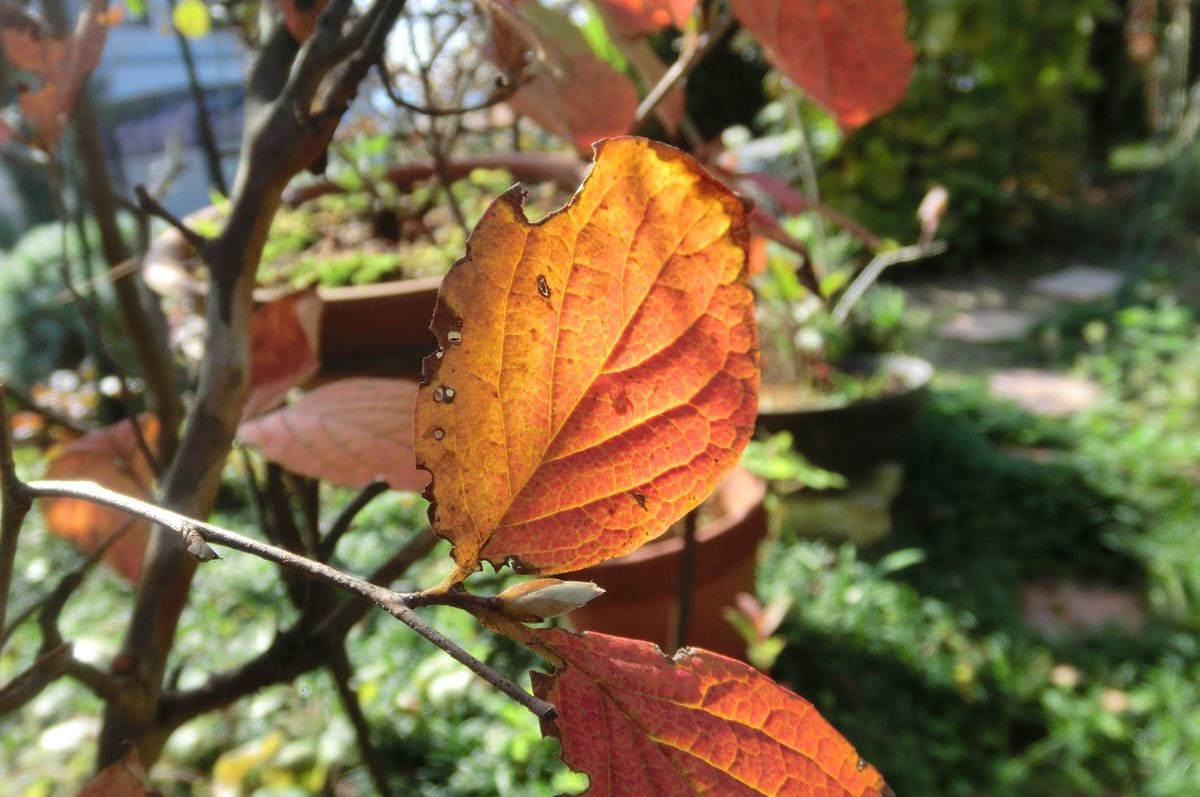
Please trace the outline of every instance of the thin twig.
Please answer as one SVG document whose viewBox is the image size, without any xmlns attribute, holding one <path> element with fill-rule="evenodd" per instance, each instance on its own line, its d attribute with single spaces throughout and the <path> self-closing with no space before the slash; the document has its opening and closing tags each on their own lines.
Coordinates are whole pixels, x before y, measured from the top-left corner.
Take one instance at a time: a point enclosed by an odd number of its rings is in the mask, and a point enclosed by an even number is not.
<svg viewBox="0 0 1200 797">
<path fill-rule="evenodd" d="M 465 215 L 452 189 L 453 182 L 449 172 L 445 148 L 445 141 L 438 126 L 438 118 L 431 117 L 428 121 L 428 130 L 429 150 L 435 166 L 436 177 L 454 217 L 461 229 L 469 231 Z M 431 65 L 444 43 L 435 39 L 433 52 L 428 63 L 418 63 L 418 72 L 427 100 L 432 100 L 434 91 L 430 74 Z M 407 28 L 410 46 L 413 52 L 420 52 L 415 37 L 414 27 L 410 24 Z"/>
<path fill-rule="evenodd" d="M 25 410 L 38 414 L 48 421 L 81 435 L 86 434 L 92 430 L 89 426 L 69 417 L 54 409 L 40 404 L 30 396 L 12 384 L 4 384 L 3 391 Z"/>
<path fill-rule="evenodd" d="M 934 240 L 904 247 L 877 254 L 849 286 L 839 299 L 832 313 L 832 319 L 837 323 L 842 323 L 861 296 L 878 278 L 886 268 L 899 263 L 915 261 L 942 253 L 949 247 L 944 240 Z"/>
<path fill-rule="evenodd" d="M 680 558 L 679 577 L 674 632 L 671 644 L 673 651 L 685 647 L 689 637 L 695 590 L 696 557 L 697 547 L 696 538 L 698 514 L 699 509 L 693 509 L 684 516 L 684 543 Z"/>
<path fill-rule="evenodd" d="M 71 656 L 71 643 L 63 643 L 58 646 L 42 654 L 27 668 L 0 689 L 0 717 L 22 707 L 39 694 L 65 672 Z"/>
<path fill-rule="evenodd" d="M 5 387 L 0 383 L 0 639 L 4 634 L 7 605 L 12 585 L 12 574 L 20 531 L 25 518 L 31 507 L 31 499 L 24 491 L 15 471 L 9 423 L 5 406 Z"/>
<path fill-rule="evenodd" d="M 511 98 L 523 83 L 511 81 L 504 77 L 499 78 L 494 89 L 487 97 L 475 104 L 444 107 L 415 103 L 403 98 L 393 84 L 393 78 L 382 58 L 375 64 L 385 92 L 391 102 L 399 107 L 424 115 L 437 117 L 442 116 L 458 116 L 487 109 L 504 102 Z"/>
<path fill-rule="evenodd" d="M 638 106 L 633 127 L 635 131 L 641 128 L 659 104 L 673 88 L 693 70 L 699 63 L 723 38 L 732 27 L 735 21 L 733 14 L 728 11 L 715 25 L 700 36 L 689 51 L 682 54 L 667 70 Z"/>
<path fill-rule="evenodd" d="M 303 615 L 288 629 L 278 634 L 266 650 L 231 670 L 211 676 L 204 685 L 184 691 L 172 690 L 163 700 L 162 728 L 171 729 L 199 715 L 229 705 L 243 697 L 269 685 L 288 682 L 302 674 L 326 665 L 336 646 L 340 645 L 351 629 L 372 608 L 371 602 L 352 597 L 331 611 L 325 619 L 313 626 Z M 420 531 L 369 577 L 370 582 L 385 588 L 434 547 L 437 539 L 428 528 Z"/>
<path fill-rule="evenodd" d="M 408 541 L 404 546 L 370 574 L 367 579 L 370 583 L 383 587 L 388 587 L 399 578 L 414 564 L 434 549 L 439 540 L 429 528 L 424 528 Z M 341 638 L 365 615 L 371 604 L 362 600 L 349 599 L 334 609 L 328 615 L 317 627 L 314 634 L 323 638 Z"/>
<path fill-rule="evenodd" d="M 492 685 L 544 720 L 553 719 L 556 713 L 552 705 L 535 697 L 469 653 L 420 619 L 410 607 L 410 602 L 418 599 L 425 603 L 435 602 L 429 595 L 398 593 L 324 564 L 211 524 L 194 520 L 167 509 L 115 492 L 93 482 L 41 480 L 20 485 L 21 491 L 31 498 L 58 497 L 76 498 L 112 508 L 149 520 L 181 535 L 190 554 L 201 562 L 218 558 L 208 543 L 214 543 L 259 557 L 292 571 L 300 573 L 371 602 L 388 612 Z"/>
<path fill-rule="evenodd" d="M 138 415 L 129 399 L 128 379 L 118 359 L 107 345 L 102 326 L 92 307 L 76 287 L 68 255 L 68 214 L 63 195 L 63 189 L 58 172 L 52 163 L 47 169 L 47 178 L 50 185 L 53 204 L 59 222 L 61 255 L 60 262 L 60 273 L 65 288 L 73 300 L 82 319 L 93 337 L 93 341 L 101 356 L 113 370 L 120 383 L 121 389 L 116 397 L 129 421 L 137 446 L 156 478 L 161 476 L 162 465 L 148 443 Z"/>
<path fill-rule="evenodd" d="M 549 721 L 557 718 L 557 711 L 553 705 L 532 695 L 482 662 L 472 656 L 458 645 L 424 622 L 408 606 L 400 603 L 389 612 L 433 643 L 491 685 L 525 707 L 541 720 Z"/>
<path fill-rule="evenodd" d="M 39 621 L 45 633 L 47 619 L 52 611 L 60 611 L 69 597 L 82 583 L 85 576 L 103 557 L 107 552 L 132 526 L 132 521 L 104 539 L 88 556 L 81 566 L 61 578 L 52 590 L 13 617 L 12 622 L 8 623 L 0 637 L 0 650 L 4 647 L 14 630 L 35 614 L 39 615 Z M 46 609 L 51 604 L 58 606 L 56 610 Z M 50 636 L 57 640 L 55 629 Z M 43 641 L 43 648 L 47 645 Z"/>
<path fill-rule="evenodd" d="M 798 138 L 796 157 L 800 172 L 802 187 L 805 198 L 810 207 L 818 207 L 822 205 L 815 163 L 804 120 L 800 112 L 797 91 L 785 93 L 784 104 L 790 125 Z M 827 242 L 827 231 L 823 216 L 819 213 L 813 220 L 813 245 L 811 252 L 816 256 L 811 259 L 812 266 L 819 279 L 827 270 L 829 252 Z"/>
<path fill-rule="evenodd" d="M 356 516 L 375 498 L 388 490 L 389 486 L 387 482 L 382 480 L 374 480 L 361 489 L 352 500 L 345 504 L 321 540 L 318 558 L 322 561 L 327 561 L 332 556 L 341 537 L 350 529 Z"/>
<path fill-rule="evenodd" d="M 383 797 L 389 797 L 392 793 L 388 780 L 386 766 L 371 738 L 370 725 L 359 701 L 357 693 L 351 684 L 353 669 L 343 645 L 331 652 L 329 667 L 342 704 L 354 728 L 363 761 L 374 783 L 376 792 Z"/>
<path fill-rule="evenodd" d="M 135 193 L 140 208 L 145 212 L 165 221 L 180 233 L 185 240 L 202 259 L 206 259 L 205 254 L 211 241 L 197 232 L 165 207 L 144 186 L 140 184 L 135 187 Z"/>
<path fill-rule="evenodd" d="M 237 449 L 245 474 L 247 486 L 255 516 L 263 535 L 269 540 L 275 541 L 275 535 L 271 519 L 268 514 L 266 502 L 262 488 L 258 481 L 254 465 L 247 447 L 238 445 Z"/>
</svg>

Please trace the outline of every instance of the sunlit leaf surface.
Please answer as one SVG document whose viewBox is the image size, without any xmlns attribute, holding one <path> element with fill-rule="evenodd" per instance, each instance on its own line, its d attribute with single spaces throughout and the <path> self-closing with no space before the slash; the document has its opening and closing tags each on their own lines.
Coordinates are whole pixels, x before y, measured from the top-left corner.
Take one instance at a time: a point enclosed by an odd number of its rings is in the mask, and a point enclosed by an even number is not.
<svg viewBox="0 0 1200 797">
<path fill-rule="evenodd" d="M 468 254 L 445 278 L 432 326 L 442 349 L 426 360 L 428 384 L 422 385 L 416 411 L 417 464 L 433 473 L 431 515 L 436 532 L 452 541 L 461 576 L 477 569 L 481 558 L 498 565 L 510 560 L 528 572 L 553 573 L 581 567 L 626 553 L 654 537 L 706 497 L 739 456 L 753 429 L 759 376 L 752 296 L 746 282 L 746 230 L 743 207 L 730 191 L 680 151 L 642 138 L 609 140 L 599 148 L 594 169 L 570 205 L 536 225 L 524 219 L 518 190 L 507 193 L 486 212 L 468 243 Z"/>
</svg>

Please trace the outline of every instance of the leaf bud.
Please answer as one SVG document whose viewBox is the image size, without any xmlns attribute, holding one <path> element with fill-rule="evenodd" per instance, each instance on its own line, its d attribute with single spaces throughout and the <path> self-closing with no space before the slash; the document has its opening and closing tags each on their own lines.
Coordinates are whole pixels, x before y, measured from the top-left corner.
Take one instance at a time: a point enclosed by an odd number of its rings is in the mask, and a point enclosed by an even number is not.
<svg viewBox="0 0 1200 797">
<path fill-rule="evenodd" d="M 560 616 L 582 606 L 606 591 L 591 582 L 567 581 L 551 578 L 542 578 L 519 583 L 501 592 L 497 597 L 500 604 L 500 611 L 507 616 L 522 622 L 535 622 Z"/>
</svg>

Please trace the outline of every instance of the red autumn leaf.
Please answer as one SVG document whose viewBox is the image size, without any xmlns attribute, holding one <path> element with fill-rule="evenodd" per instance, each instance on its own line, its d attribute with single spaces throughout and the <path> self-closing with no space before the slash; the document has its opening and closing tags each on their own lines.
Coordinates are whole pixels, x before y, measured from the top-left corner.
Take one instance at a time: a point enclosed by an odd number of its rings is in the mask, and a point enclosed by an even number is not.
<svg viewBox="0 0 1200 797">
<path fill-rule="evenodd" d="M 300 44 L 304 43 L 315 31 L 317 19 L 327 4 L 328 0 L 279 0 L 279 4 L 284 20 L 285 25 L 295 41 Z"/>
<path fill-rule="evenodd" d="M 601 139 L 626 133 L 632 128 L 638 103 L 637 91 L 630 79 L 590 52 L 573 52 L 564 55 L 558 70 L 541 69 L 509 99 L 510 105 L 521 114 L 532 119 L 546 130 L 570 142 L 579 153 L 591 152 L 593 143 Z"/>
<path fill-rule="evenodd" d="M 535 225 L 525 220 L 516 188 L 490 206 L 468 241 L 468 255 L 445 276 L 431 327 L 442 349 L 428 359 L 416 410 L 416 461 L 435 476 L 429 491 L 433 529 L 453 542 L 459 579 L 478 569 L 481 559 L 498 566 L 510 560 L 523 571 L 550 574 L 588 566 L 639 548 L 704 499 L 741 454 L 754 425 L 759 377 L 752 294 L 746 284 L 746 225 L 741 202 L 688 156 L 667 145 L 631 137 L 601 142 L 591 174 L 568 206 Z"/>
<path fill-rule="evenodd" d="M 135 747 L 130 744 L 124 755 L 101 771 L 84 786 L 76 797 L 146 797 L 148 793 L 145 787 L 145 772 Z"/>
<path fill-rule="evenodd" d="M 615 29 L 620 35 L 634 36 L 652 33 L 673 25 L 678 28 L 683 28 L 696 5 L 696 0 L 597 0 L 597 5 L 612 22 Z"/>
<path fill-rule="evenodd" d="M 417 390 L 416 384 L 410 381 L 378 378 L 350 378 L 327 384 L 308 393 L 295 403 L 240 425 L 237 436 L 243 442 L 259 448 L 266 457 L 297 473 L 351 487 L 362 487 L 377 478 L 385 479 L 394 490 L 419 490 L 427 484 L 428 476 L 415 468 L 411 419 Z"/>
<path fill-rule="evenodd" d="M 51 459 L 44 478 L 56 480 L 89 480 L 124 494 L 145 500 L 153 499 L 153 471 L 137 444 L 132 422 L 127 420 L 89 433 L 59 449 Z M 72 498 L 50 498 L 39 502 L 47 527 L 51 533 L 69 540 L 82 552 L 90 555 L 115 533 L 122 534 L 106 551 L 103 560 L 131 583 L 137 583 L 150 527 L 147 521 L 134 518 L 121 511 Z M 138 419 L 149 446 L 153 449 L 158 436 L 159 424 L 155 416 L 143 415 Z"/>
<path fill-rule="evenodd" d="M 319 367 L 319 338 L 323 304 L 314 286 L 269 302 L 255 310 L 251 319 L 251 355 L 250 380 L 243 406 L 243 418 L 250 418 L 272 409 L 282 403 L 290 390 L 302 384 L 315 374 Z"/>
<path fill-rule="evenodd" d="M 0 42 L 11 65 L 42 78 L 42 84 L 38 89 L 20 88 L 18 100 L 23 114 L 36 131 L 35 144 L 46 152 L 52 151 L 65 128 L 76 100 L 87 78 L 98 63 L 106 40 L 107 28 L 121 17 L 107 12 L 107 0 L 91 0 L 90 4 L 79 16 L 74 34 L 62 37 L 48 35 L 32 18 L 19 19 L 10 11 L 5 12 L 5 24 L 0 31 Z"/>
<path fill-rule="evenodd" d="M 904 0 L 732 0 L 733 9 L 740 23 L 759 40 L 772 64 L 818 103 L 832 112 L 845 130 L 853 130 L 894 107 L 903 97 L 911 77 L 915 52 L 905 37 L 907 14 Z"/>
<path fill-rule="evenodd" d="M 637 91 L 632 81 L 591 52 L 585 39 L 565 14 L 533 4 L 526 5 L 527 16 L 521 16 L 507 5 L 491 4 L 492 56 L 500 68 L 512 74 L 520 71 L 530 50 L 536 50 L 539 56 L 531 75 L 508 101 L 518 113 L 530 118 L 547 131 L 568 141 L 582 154 L 590 154 L 594 141 L 626 133 L 632 128 L 638 103 Z"/>
<path fill-rule="evenodd" d="M 590 777 L 589 797 L 619 797 L 710 794 L 731 797 L 742 795 L 843 795 L 861 797 L 893 794 L 879 774 L 809 703 L 744 663 L 704 650 L 684 649 L 670 658 L 652 643 L 593 633 L 575 635 L 555 628 L 530 632 L 552 658 L 563 662 L 555 674 L 532 673 L 535 695 L 556 705 L 559 717 L 543 724 L 543 732 L 560 739 L 564 762 Z"/>
</svg>

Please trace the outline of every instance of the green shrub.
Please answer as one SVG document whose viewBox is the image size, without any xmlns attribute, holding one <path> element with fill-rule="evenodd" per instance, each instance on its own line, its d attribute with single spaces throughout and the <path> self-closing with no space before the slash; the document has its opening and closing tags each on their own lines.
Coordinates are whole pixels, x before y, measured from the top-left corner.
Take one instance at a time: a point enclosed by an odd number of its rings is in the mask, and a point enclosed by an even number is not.
<svg viewBox="0 0 1200 797">
<path fill-rule="evenodd" d="M 968 258 L 986 246 L 1014 242 L 1031 226 L 1033 201 L 1060 195 L 1076 187 L 1088 151 L 1088 94 L 1103 88 L 1100 76 L 1089 64 L 1089 50 L 1097 24 L 1117 18 L 1120 8 L 1111 0 L 1066 0 L 1056 3 L 1015 0 L 911 0 L 910 35 L 917 48 L 916 72 L 902 104 L 848 139 L 834 162 L 822 170 L 823 189 L 832 204 L 884 235 L 905 241 L 915 237 L 916 223 L 911 214 L 930 185 L 940 183 L 949 190 L 952 204 L 938 234 L 950 240 L 952 257 Z"/>
</svg>

